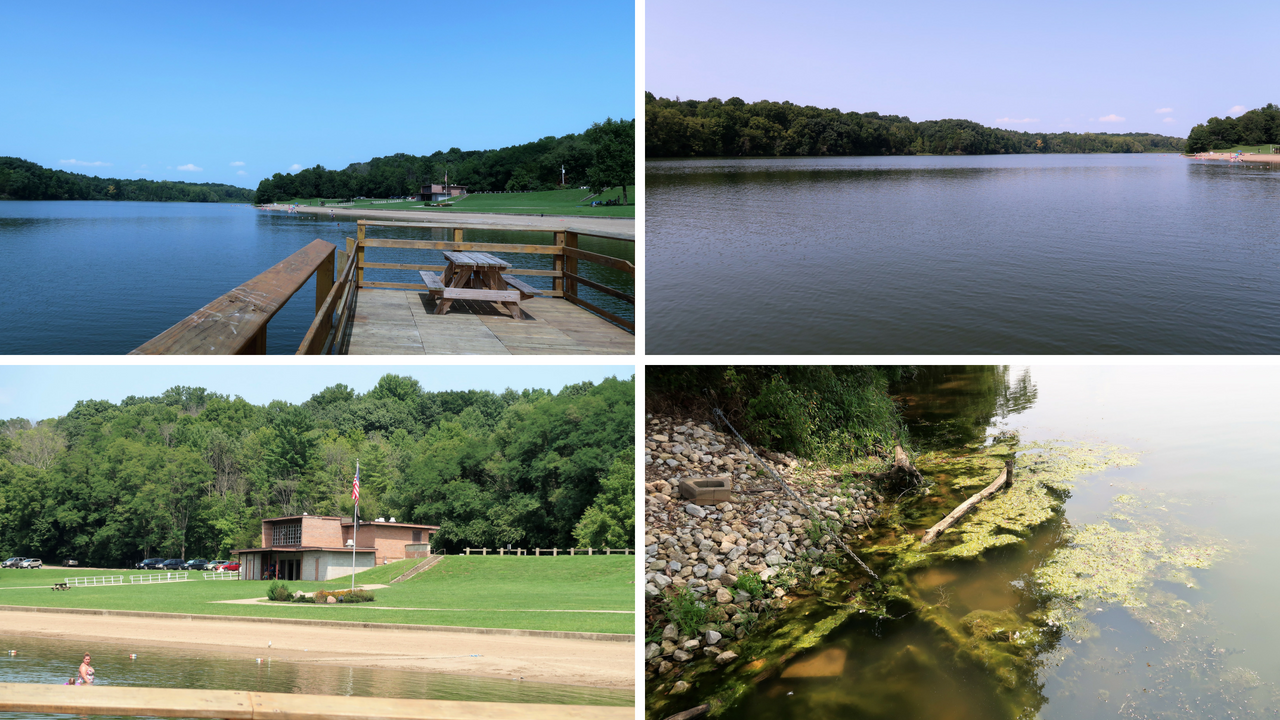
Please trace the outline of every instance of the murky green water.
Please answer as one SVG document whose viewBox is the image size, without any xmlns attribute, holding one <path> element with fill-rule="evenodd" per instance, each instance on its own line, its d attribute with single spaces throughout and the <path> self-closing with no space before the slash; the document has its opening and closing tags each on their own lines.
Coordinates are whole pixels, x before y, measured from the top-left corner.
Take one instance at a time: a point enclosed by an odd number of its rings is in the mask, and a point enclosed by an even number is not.
<svg viewBox="0 0 1280 720">
<path fill-rule="evenodd" d="M 1268 368 L 1048 367 L 1022 368 L 929 368 L 900 389 L 918 446 L 956 456 L 971 456 L 998 433 L 1017 430 L 1021 448 L 1040 441 L 1067 439 L 1096 447 L 1123 446 L 1137 454 L 1137 464 L 1078 476 L 1057 517 L 1038 526 L 1017 544 L 990 550 L 978 561 L 938 561 L 894 575 L 885 556 L 877 564 L 909 599 L 889 602 L 888 620 L 853 612 L 813 648 L 794 653 L 774 672 L 696 672 L 694 687 L 685 697 L 650 699 L 652 718 L 666 715 L 738 686 L 743 694 L 722 717 L 769 718 L 1223 718 L 1280 717 L 1280 620 L 1273 608 L 1280 589 L 1274 554 L 1280 531 L 1273 518 L 1278 502 L 1280 380 Z M 1044 582 L 1057 563 L 1082 560 L 1094 562 L 1068 630 L 1060 632 L 1043 621 L 1060 617 Z M 856 576 L 853 572 L 779 614 L 774 632 L 841 617 L 843 599 Z M 974 489 L 937 493 L 906 508 L 901 518 L 908 531 L 925 528 Z M 1031 467 L 1036 451 L 1022 450 L 1018 466 Z M 934 478 L 950 473 L 945 462 L 932 465 Z M 773 650 L 773 660 L 790 653 L 784 646 Z M 897 542 L 883 530 L 878 542 Z"/>
<path fill-rule="evenodd" d="M 633 694 L 629 691 L 420 672 L 284 662 L 264 657 L 260 665 L 254 657 L 213 653 L 200 653 L 148 646 L 132 647 L 121 644 L 18 637 L 0 637 L 0 682 L 60 684 L 76 674 L 83 652 L 91 653 L 98 685 L 231 690 L 334 695 L 522 703 L 625 706 L 633 703 Z M 0 718 L 59 718 L 71 716 L 34 714 L 0 713 Z"/>
</svg>

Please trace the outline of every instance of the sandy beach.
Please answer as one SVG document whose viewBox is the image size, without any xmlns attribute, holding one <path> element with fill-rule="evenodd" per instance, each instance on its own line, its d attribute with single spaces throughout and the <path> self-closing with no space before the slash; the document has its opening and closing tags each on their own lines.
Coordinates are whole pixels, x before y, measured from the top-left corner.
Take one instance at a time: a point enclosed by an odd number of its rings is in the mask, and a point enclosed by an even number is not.
<svg viewBox="0 0 1280 720">
<path fill-rule="evenodd" d="M 1257 162 L 1280 163 L 1280 154 L 1244 154 L 1237 157 L 1230 153 L 1224 153 L 1206 152 L 1194 155 L 1193 159 L 1230 161 L 1245 162 L 1243 163 Z"/>
<path fill-rule="evenodd" d="M 635 234 L 635 218 L 622 218 L 579 216 L 545 216 L 481 213 L 441 212 L 406 210 L 382 210 L 365 208 L 299 206 L 295 209 L 301 213 L 308 213 L 327 217 L 331 212 L 335 217 L 377 220 L 431 222 L 447 222 L 457 227 L 498 223 L 505 225 L 552 229 L 561 228 L 567 225 L 586 231 Z M 292 206 L 279 204 L 258 207 L 263 210 L 287 212 Z"/>
<path fill-rule="evenodd" d="M 256 657 L 290 662 L 432 672 L 629 690 L 635 686 L 635 643 L 504 636 L 436 631 L 416 631 L 302 626 L 228 620 L 198 620 L 0 611 L 0 634 L 117 643 L 133 648 L 162 647 Z"/>
</svg>

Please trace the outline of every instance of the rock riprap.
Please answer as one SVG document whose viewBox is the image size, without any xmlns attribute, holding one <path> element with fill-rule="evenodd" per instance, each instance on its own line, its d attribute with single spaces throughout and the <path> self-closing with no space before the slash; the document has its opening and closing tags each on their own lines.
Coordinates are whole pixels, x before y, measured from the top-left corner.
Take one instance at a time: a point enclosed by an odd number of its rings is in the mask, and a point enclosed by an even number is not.
<svg viewBox="0 0 1280 720">
<path fill-rule="evenodd" d="M 709 623 L 694 636 L 684 636 L 673 623 L 664 627 L 661 642 L 646 645 L 646 660 L 662 674 L 682 663 L 709 656 L 722 665 L 736 657 L 724 644 L 747 633 L 743 626 L 747 618 L 781 601 L 798 574 L 793 564 L 802 563 L 799 571 L 812 576 L 822 573 L 821 557 L 841 551 L 829 533 L 835 524 L 851 527 L 866 525 L 876 514 L 875 504 L 883 500 L 858 487 L 843 487 L 834 471 L 795 456 L 756 451 L 803 499 L 817 517 L 810 517 L 805 507 L 789 498 L 767 471 L 733 436 L 714 429 L 711 423 L 649 415 L 645 443 L 645 591 L 647 603 L 660 603 L 685 590 L 709 608 Z M 690 477 L 731 478 L 731 500 L 711 505 L 697 505 L 680 495 L 679 481 Z M 736 584 L 746 573 L 754 573 L 763 583 L 758 597 Z"/>
</svg>

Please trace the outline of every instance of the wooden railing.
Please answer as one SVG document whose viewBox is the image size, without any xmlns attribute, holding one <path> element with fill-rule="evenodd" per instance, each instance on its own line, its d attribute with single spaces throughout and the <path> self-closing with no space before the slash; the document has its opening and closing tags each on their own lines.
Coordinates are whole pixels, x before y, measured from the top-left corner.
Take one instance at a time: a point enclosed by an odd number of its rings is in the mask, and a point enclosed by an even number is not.
<svg viewBox="0 0 1280 720">
<path fill-rule="evenodd" d="M 463 548 L 463 552 L 469 556 L 474 553 L 486 556 L 491 551 L 500 556 L 510 555 L 515 556 L 526 556 L 531 554 L 536 557 L 541 557 L 543 552 L 547 552 L 550 557 L 558 557 L 558 552 L 564 552 L 570 556 L 585 554 L 590 556 L 598 554 L 609 555 L 618 554 L 631 555 L 635 550 L 627 548 L 569 548 L 565 549 L 551 548 L 535 548 L 531 549 L 517 548 L 508 549 L 504 548 L 491 549 L 487 548 L 468 548 Z"/>
<path fill-rule="evenodd" d="M 265 354 L 267 325 L 271 319 L 312 276 L 316 276 L 316 306 L 318 312 L 333 285 L 335 244 L 316 239 L 281 262 L 254 278 L 223 295 L 134 350 L 129 354 Z"/>
<path fill-rule="evenodd" d="M 404 223 L 357 220 L 357 238 L 347 238 L 346 252 L 336 252 L 343 271 L 321 300 L 319 294 L 316 317 L 299 347 L 297 354 L 329 354 L 335 347 L 340 348 L 353 320 L 353 305 L 359 288 L 424 290 L 422 283 L 385 282 L 365 280 L 365 268 L 440 272 L 446 268 L 442 265 L 370 262 L 365 259 L 366 248 L 394 248 L 424 250 L 450 250 L 552 255 L 553 270 L 510 268 L 506 274 L 552 277 L 552 289 L 542 293 L 550 297 L 560 297 L 634 333 L 635 322 L 607 311 L 579 297 L 579 284 L 635 305 L 635 296 L 579 275 L 579 260 L 608 267 L 635 276 L 635 265 L 625 260 L 583 250 L 578 247 L 579 237 L 584 236 L 634 242 L 634 233 L 611 233 L 577 228 L 567 225 L 560 229 L 532 228 L 526 225 L 499 223 L 458 227 L 446 222 Z M 466 229 L 553 233 L 554 241 L 552 245 L 466 242 L 463 235 Z M 366 229 L 373 227 L 424 229 L 446 229 L 451 239 L 425 241 L 366 237 Z"/>
<path fill-rule="evenodd" d="M 637 712 L 631 707 L 501 703 L 255 692 L 224 690 L 97 686 L 75 686 L 17 683 L 0 683 L 0 712 L 236 719 L 285 718 L 292 720 L 383 720 L 495 720 L 499 718 L 524 718 L 530 720 L 630 720 Z"/>
</svg>

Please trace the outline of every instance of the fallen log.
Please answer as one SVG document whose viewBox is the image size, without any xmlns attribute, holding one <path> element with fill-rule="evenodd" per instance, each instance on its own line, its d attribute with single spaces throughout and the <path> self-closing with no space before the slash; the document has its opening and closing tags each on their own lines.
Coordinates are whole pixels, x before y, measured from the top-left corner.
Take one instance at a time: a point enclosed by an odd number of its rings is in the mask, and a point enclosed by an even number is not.
<svg viewBox="0 0 1280 720">
<path fill-rule="evenodd" d="M 710 708 L 710 704 L 704 704 L 670 716 L 664 720 L 688 720 L 699 716 L 708 712 Z"/>
<path fill-rule="evenodd" d="M 979 492 L 969 498 L 926 532 L 921 541 L 921 545 L 927 545 L 934 541 L 941 533 L 953 525 L 979 503 L 993 495 L 1004 486 L 1007 482 L 1011 485 L 1013 481 L 1014 471 L 1014 460 L 1006 460 L 1006 465 L 995 481 Z"/>
</svg>

